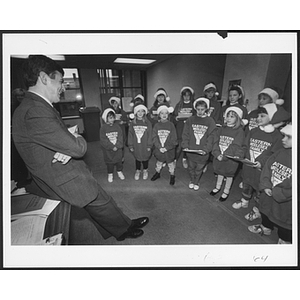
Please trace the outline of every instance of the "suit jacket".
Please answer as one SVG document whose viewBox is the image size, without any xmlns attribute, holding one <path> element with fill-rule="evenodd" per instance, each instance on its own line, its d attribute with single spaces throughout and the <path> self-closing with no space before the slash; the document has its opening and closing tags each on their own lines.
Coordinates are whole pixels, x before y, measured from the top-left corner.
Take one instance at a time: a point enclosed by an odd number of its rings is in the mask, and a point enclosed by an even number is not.
<svg viewBox="0 0 300 300">
<path fill-rule="evenodd" d="M 83 207 L 95 199 L 98 194 L 98 183 L 91 173 L 82 159 L 87 149 L 87 144 L 83 137 L 76 138 L 70 133 L 56 110 L 52 106 L 39 96 L 27 91 L 25 97 L 20 105 L 16 110 L 13 116 L 12 127 L 12 135 L 17 149 L 20 154 L 33 178 L 34 182 L 43 193 L 41 193 L 53 199 L 64 200 L 75 206 Z M 64 165 L 60 162 L 52 163 L 53 157 L 56 152 L 62 153 L 72 157 L 68 163 Z M 107 198 L 102 200 L 107 203 Z"/>
</svg>

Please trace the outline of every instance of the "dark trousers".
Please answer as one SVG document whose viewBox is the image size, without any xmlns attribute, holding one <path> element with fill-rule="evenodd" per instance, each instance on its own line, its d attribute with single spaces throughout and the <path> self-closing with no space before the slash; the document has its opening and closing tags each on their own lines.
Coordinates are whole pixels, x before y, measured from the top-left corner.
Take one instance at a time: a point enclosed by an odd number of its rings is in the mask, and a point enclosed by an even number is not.
<svg viewBox="0 0 300 300">
<path fill-rule="evenodd" d="M 107 163 L 107 170 L 108 174 L 110 174 L 114 172 L 114 167 L 116 166 L 117 173 L 118 172 L 123 170 L 123 166 L 122 161 L 117 163 L 111 164 L 113 163 Z"/>
<path fill-rule="evenodd" d="M 148 169 L 148 165 L 149 163 L 148 159 L 147 161 L 140 161 L 136 160 L 136 170 L 141 170 L 141 166 L 143 165 L 143 169 L 146 170 Z"/>
<path fill-rule="evenodd" d="M 189 159 L 188 160 L 188 170 L 190 177 L 190 181 L 195 184 L 198 185 L 201 177 L 203 173 L 203 170 L 206 164 L 206 162 L 201 163 L 193 161 Z"/>
<path fill-rule="evenodd" d="M 117 238 L 126 232 L 131 223 L 131 221 L 121 210 L 117 205 L 112 197 L 109 195 L 99 186 L 99 192 L 97 198 L 86 206 L 84 208 L 98 225 L 97 228 L 101 234 L 105 239 L 111 236 L 113 236 Z"/>
<path fill-rule="evenodd" d="M 255 191 L 253 187 L 251 185 L 244 183 L 243 182 L 243 186 L 242 195 L 244 199 L 249 201 L 252 197 Z"/>
<path fill-rule="evenodd" d="M 274 229 L 274 224 L 278 229 L 278 237 L 283 240 L 288 242 L 292 243 L 292 230 L 287 229 L 280 226 L 279 226 L 271 221 L 267 216 L 262 213 L 261 212 L 262 221 L 262 225 L 272 230 Z"/>
</svg>

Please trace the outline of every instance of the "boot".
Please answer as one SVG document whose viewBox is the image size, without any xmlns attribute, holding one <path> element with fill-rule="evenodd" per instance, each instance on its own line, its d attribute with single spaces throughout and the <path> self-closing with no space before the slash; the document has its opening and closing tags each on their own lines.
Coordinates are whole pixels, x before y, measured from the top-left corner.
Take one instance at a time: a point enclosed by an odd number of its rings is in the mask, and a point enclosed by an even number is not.
<svg viewBox="0 0 300 300">
<path fill-rule="evenodd" d="M 151 179 L 151 181 L 154 181 L 158 179 L 159 177 L 160 179 L 160 173 L 156 172 Z"/>
<path fill-rule="evenodd" d="M 170 185 L 174 185 L 175 183 L 175 175 L 170 175 Z"/>
</svg>

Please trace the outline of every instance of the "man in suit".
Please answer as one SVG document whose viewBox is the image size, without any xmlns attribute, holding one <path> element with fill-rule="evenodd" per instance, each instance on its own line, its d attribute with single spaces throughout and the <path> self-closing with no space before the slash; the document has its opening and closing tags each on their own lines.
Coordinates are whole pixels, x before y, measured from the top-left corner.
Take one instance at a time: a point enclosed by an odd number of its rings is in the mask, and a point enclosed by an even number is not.
<svg viewBox="0 0 300 300">
<path fill-rule="evenodd" d="M 63 82 L 64 71 L 56 62 L 46 56 L 40 55 L 35 56 L 31 55 L 24 64 L 24 79 L 28 89 L 22 102 L 13 115 L 12 128 L 13 139 L 17 149 L 32 176 L 32 186 L 36 194 L 53 199 L 66 201 L 72 205 L 84 208 L 99 226 L 96 226 L 104 238 L 113 236 L 120 241 L 126 238 L 138 238 L 144 233 L 140 228 L 144 227 L 150 220 L 146 217 L 130 220 L 117 206 L 112 197 L 105 192 L 90 172 L 82 159 L 87 149 L 87 144 L 84 138 L 77 133 L 70 133 L 52 104 L 60 101 L 60 94 L 64 91 Z"/>
</svg>

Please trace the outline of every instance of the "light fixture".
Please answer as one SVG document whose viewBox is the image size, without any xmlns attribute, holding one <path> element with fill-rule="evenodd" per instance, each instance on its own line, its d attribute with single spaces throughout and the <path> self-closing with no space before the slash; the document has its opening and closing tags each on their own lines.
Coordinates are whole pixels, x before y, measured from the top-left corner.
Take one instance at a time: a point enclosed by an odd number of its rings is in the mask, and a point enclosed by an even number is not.
<svg viewBox="0 0 300 300">
<path fill-rule="evenodd" d="M 65 56 L 63 55 L 59 55 L 53 54 L 55 55 L 48 54 L 50 55 L 46 54 L 44 55 L 46 56 L 52 59 L 52 60 L 59 61 L 63 61 L 65 60 Z M 16 54 L 18 55 L 10 55 L 14 58 L 17 58 L 26 59 L 30 56 L 28 55 L 20 55 Z M 37 54 L 35 55 L 40 55 L 38 54 Z"/>
<path fill-rule="evenodd" d="M 156 61 L 157 60 L 148 59 L 144 59 L 128 58 L 118 58 L 116 59 L 115 59 L 114 63 L 123 63 L 127 64 L 125 63 L 132 64 L 150 64 Z"/>
</svg>

